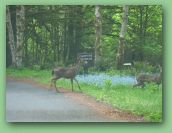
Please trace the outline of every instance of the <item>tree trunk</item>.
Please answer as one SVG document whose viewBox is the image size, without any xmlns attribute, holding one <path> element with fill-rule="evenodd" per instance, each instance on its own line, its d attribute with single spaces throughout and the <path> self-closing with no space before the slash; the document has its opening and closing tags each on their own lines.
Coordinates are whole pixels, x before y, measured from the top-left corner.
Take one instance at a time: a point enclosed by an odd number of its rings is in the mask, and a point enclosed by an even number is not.
<svg viewBox="0 0 172 133">
<path fill-rule="evenodd" d="M 56 37 L 57 44 L 56 48 L 57 56 L 57 60 L 59 64 L 60 60 L 60 32 L 59 34 L 60 29 L 60 25 L 59 24 L 55 32 L 56 34 L 55 39 Z"/>
<path fill-rule="evenodd" d="M 64 41 L 63 50 L 63 64 L 66 64 L 66 60 L 67 50 L 67 36 L 68 28 L 67 24 L 68 26 L 67 20 L 65 20 L 64 25 L 64 32 L 63 43 Z M 67 17 L 67 13 L 65 13 L 65 19 Z"/>
<path fill-rule="evenodd" d="M 95 8 L 95 14 L 96 18 L 95 27 L 96 33 L 95 48 L 95 65 L 97 65 L 101 60 L 101 51 L 102 53 L 101 48 L 101 42 L 102 28 L 102 20 L 100 12 L 100 6 L 96 5 Z"/>
<path fill-rule="evenodd" d="M 116 59 L 116 65 L 117 69 L 121 69 L 124 62 L 124 58 L 125 46 L 125 35 L 127 30 L 128 16 L 128 6 L 124 6 L 123 9 L 122 24 L 120 33 L 119 38 L 119 45 L 117 54 Z"/>
<path fill-rule="evenodd" d="M 15 67 L 16 67 L 16 52 L 15 43 L 13 30 L 11 20 L 11 18 L 9 6 L 7 6 L 7 15 L 6 20 L 7 24 L 8 36 L 9 40 L 8 38 L 8 43 L 10 46 L 11 53 L 12 59 L 12 66 Z"/>
<path fill-rule="evenodd" d="M 144 9 L 144 6 L 140 5 L 142 6 L 139 6 L 140 18 L 140 36 L 139 34 L 140 38 L 140 42 L 138 43 L 140 43 L 140 47 L 139 51 L 140 51 L 139 55 L 140 57 L 140 61 L 143 61 L 144 60 L 143 51 L 144 39 L 143 26 L 143 15 L 144 11 L 143 13 Z"/>
<path fill-rule="evenodd" d="M 25 11 L 24 6 L 16 6 L 16 65 L 17 67 L 21 67 L 22 65 L 22 56 L 23 52 L 22 49 L 23 51 L 23 47 L 24 37 L 23 39 L 25 24 L 24 26 L 25 18 Z"/>
</svg>

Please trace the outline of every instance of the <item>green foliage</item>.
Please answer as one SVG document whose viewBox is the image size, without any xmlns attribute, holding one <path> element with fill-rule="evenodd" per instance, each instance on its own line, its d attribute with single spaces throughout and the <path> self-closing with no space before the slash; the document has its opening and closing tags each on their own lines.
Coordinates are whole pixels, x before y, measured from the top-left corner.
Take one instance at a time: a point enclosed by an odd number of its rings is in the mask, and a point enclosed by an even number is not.
<svg viewBox="0 0 172 133">
<path fill-rule="evenodd" d="M 105 71 L 110 67 L 106 61 L 107 60 L 101 59 L 103 60 L 98 61 L 95 65 L 96 70 L 101 71 Z"/>
<path fill-rule="evenodd" d="M 161 121 L 162 119 L 162 92 L 157 90 L 156 88 L 156 91 L 154 87 L 153 89 L 152 86 L 147 86 L 144 90 L 138 89 L 140 88 L 134 89 L 131 87 L 130 86 L 118 85 L 119 86 L 114 86 L 112 87 L 114 88 L 109 90 L 109 87 L 104 89 L 97 93 L 97 100 L 105 101 L 107 103 L 111 104 L 115 107 L 120 108 L 118 109 L 129 111 L 135 113 L 133 114 L 141 115 L 145 116 L 146 119 L 153 121 Z M 154 90 L 154 92 L 152 94 L 152 90 Z"/>
<path fill-rule="evenodd" d="M 32 69 L 36 70 L 40 70 L 41 68 L 42 67 L 38 65 L 34 65 L 33 64 Z"/>
<path fill-rule="evenodd" d="M 105 87 L 107 91 L 108 90 L 112 89 L 112 81 L 110 80 L 105 80 L 105 82 L 104 89 Z"/>
<path fill-rule="evenodd" d="M 37 69 L 45 69 L 60 65 L 64 66 L 73 64 L 76 60 L 77 53 L 84 52 L 89 52 L 94 54 L 95 48 L 95 6 L 81 5 L 74 5 L 69 6 L 65 5 L 49 6 L 50 5 L 40 6 L 33 5 L 31 6 L 25 6 L 26 14 L 26 23 L 24 39 L 25 42 L 23 48 L 23 66 L 32 68 Z M 138 61 L 145 62 L 149 62 L 153 64 L 162 64 L 162 49 L 163 45 L 162 30 L 162 6 L 158 5 L 143 5 L 139 6 L 135 5 L 131 6 L 130 4 L 129 9 L 129 14 L 128 19 L 127 32 L 125 38 L 125 43 L 126 45 L 125 49 L 124 62 Z M 119 36 L 121 27 L 122 17 L 123 9 L 122 11 L 122 6 L 100 6 L 100 10 L 102 23 L 102 27 L 101 46 L 100 46 L 102 59 L 97 66 L 99 69 L 106 70 L 114 67 L 116 63 L 116 55 L 118 50 L 119 42 Z M 10 48 L 8 45 L 7 50 L 7 66 L 10 66 L 11 61 Z M 12 24 L 13 22 L 15 26 L 15 15 L 12 19 Z M 7 34 L 7 42 L 9 42 L 8 39 L 9 39 Z M 12 7 L 15 9 L 15 6 Z"/>
<path fill-rule="evenodd" d="M 146 72 L 150 73 L 154 72 L 155 73 L 157 71 L 156 68 L 147 62 L 135 62 L 134 65 L 134 67 L 138 73 L 142 72 Z M 159 71 L 158 70 L 158 72 L 159 72 Z"/>
<path fill-rule="evenodd" d="M 108 69 L 106 72 L 106 74 L 111 75 L 133 75 L 131 76 L 135 75 L 136 72 L 135 71 L 133 68 L 129 69 L 118 70 L 114 69 Z"/>
<path fill-rule="evenodd" d="M 89 6 L 85 5 L 81 6 L 61 6 L 25 6 L 26 10 L 26 27 L 25 40 L 23 60 L 24 66 L 35 65 L 39 65 L 43 68 L 50 68 L 53 66 L 53 62 L 60 62 L 65 65 L 70 63 L 74 63 L 76 59 L 76 54 L 79 52 L 94 52 L 95 32 L 95 6 Z M 128 61 L 134 60 L 141 61 L 147 61 L 155 64 L 161 62 L 162 58 L 162 48 L 163 44 L 162 37 L 162 6 L 156 5 L 152 5 L 138 6 L 132 5 L 134 6 L 129 6 L 129 11 L 127 32 L 125 40 L 127 48 L 125 52 L 125 60 Z M 101 47 L 102 51 L 101 55 L 103 59 L 101 66 L 108 63 L 108 68 L 114 66 L 119 43 L 119 35 L 121 26 L 122 18 L 122 6 L 100 6 L 101 10 L 102 22 L 102 28 Z M 7 64 L 9 64 L 10 60 L 7 60 Z M 13 24 L 15 22 L 12 18 Z M 11 54 L 6 54 L 9 56 Z M 11 50 L 7 50 L 8 52 Z"/>
<path fill-rule="evenodd" d="M 143 53 L 145 56 L 147 61 L 152 62 L 152 64 L 159 64 L 157 63 L 162 64 L 162 60 L 161 62 L 162 58 L 162 46 L 161 45 L 153 44 L 155 43 L 151 44 L 146 44 L 143 48 Z"/>
</svg>

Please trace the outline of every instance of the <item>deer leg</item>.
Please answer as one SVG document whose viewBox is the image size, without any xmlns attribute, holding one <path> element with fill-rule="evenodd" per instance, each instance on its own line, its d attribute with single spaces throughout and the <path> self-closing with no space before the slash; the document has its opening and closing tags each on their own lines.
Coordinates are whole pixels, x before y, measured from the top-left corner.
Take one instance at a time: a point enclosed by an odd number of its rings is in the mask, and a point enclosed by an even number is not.
<svg viewBox="0 0 172 133">
<path fill-rule="evenodd" d="M 52 86 L 52 84 L 54 80 L 54 78 L 51 79 L 50 89 Z"/>
<path fill-rule="evenodd" d="M 73 93 L 73 79 L 71 79 L 72 91 Z"/>
<path fill-rule="evenodd" d="M 139 86 L 143 87 L 142 88 L 146 85 L 144 83 L 140 82 L 138 83 L 134 85 L 133 84 L 133 88 Z"/>
<path fill-rule="evenodd" d="M 52 89 L 52 85 L 55 79 L 56 78 L 52 78 L 51 80 L 50 89 Z"/>
<path fill-rule="evenodd" d="M 54 86 L 56 90 L 56 92 L 59 92 L 56 86 L 56 81 L 60 78 L 55 77 L 51 79 L 51 83 L 50 86 L 51 88 L 53 83 L 54 85 Z"/>
<path fill-rule="evenodd" d="M 145 84 L 143 82 L 141 86 L 143 89 L 145 86 Z"/>
<path fill-rule="evenodd" d="M 81 89 L 77 80 L 76 79 L 75 77 L 74 79 L 76 82 L 80 90 L 81 90 Z"/>
<path fill-rule="evenodd" d="M 56 86 L 56 84 L 57 78 L 52 78 L 51 81 L 50 87 L 51 89 L 53 82 L 54 84 L 54 86 L 56 90 L 56 92 L 59 92 Z"/>
<path fill-rule="evenodd" d="M 139 84 L 141 83 L 137 83 L 133 85 L 133 88 L 141 85 Z"/>
<path fill-rule="evenodd" d="M 56 83 L 57 79 L 55 80 L 54 81 L 54 86 L 56 90 L 56 92 L 59 92 L 57 88 Z"/>
</svg>

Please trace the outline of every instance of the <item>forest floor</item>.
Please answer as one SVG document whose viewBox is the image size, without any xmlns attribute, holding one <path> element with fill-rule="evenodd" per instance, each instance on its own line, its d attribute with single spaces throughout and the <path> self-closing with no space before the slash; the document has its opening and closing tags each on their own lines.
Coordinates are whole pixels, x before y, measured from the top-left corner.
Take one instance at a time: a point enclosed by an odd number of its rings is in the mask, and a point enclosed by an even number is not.
<svg viewBox="0 0 172 133">
<path fill-rule="evenodd" d="M 33 121 L 44 122 L 73 122 L 71 121 L 78 122 L 146 122 L 142 116 L 136 116 L 128 112 L 125 112 L 118 109 L 114 108 L 109 105 L 102 102 L 98 101 L 94 98 L 80 92 L 72 92 L 69 89 L 59 88 L 59 94 L 54 90 L 49 90 L 50 86 L 41 84 L 29 79 L 23 79 L 8 77 L 7 81 L 6 100 L 6 118 L 8 122 L 24 122 L 22 121 L 29 122 Z"/>
</svg>

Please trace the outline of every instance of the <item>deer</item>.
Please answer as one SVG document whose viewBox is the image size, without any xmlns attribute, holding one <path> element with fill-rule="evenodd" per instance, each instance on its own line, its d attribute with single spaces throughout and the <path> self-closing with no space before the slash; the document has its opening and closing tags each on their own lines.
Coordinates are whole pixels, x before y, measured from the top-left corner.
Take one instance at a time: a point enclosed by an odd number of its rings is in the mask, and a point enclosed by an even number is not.
<svg viewBox="0 0 172 133">
<path fill-rule="evenodd" d="M 143 88 L 145 85 L 145 83 L 154 83 L 158 85 L 158 87 L 161 83 L 162 79 L 162 68 L 159 64 L 160 73 L 156 75 L 148 74 L 143 73 L 138 75 L 136 78 L 137 82 L 137 84 L 133 85 L 133 87 L 140 86 Z"/>
<path fill-rule="evenodd" d="M 65 68 L 61 67 L 53 69 L 52 72 L 52 76 L 53 76 L 51 80 L 50 88 L 52 87 L 52 83 L 54 83 L 54 86 L 56 90 L 56 92 L 59 92 L 56 85 L 56 81 L 61 78 L 69 79 L 71 80 L 72 90 L 73 93 L 73 80 L 77 83 L 79 90 L 80 90 L 82 91 L 80 86 L 76 78 L 75 78 L 79 71 L 81 66 L 82 66 L 83 62 L 81 59 L 79 59 L 77 64 L 74 66 L 69 68 Z"/>
</svg>

